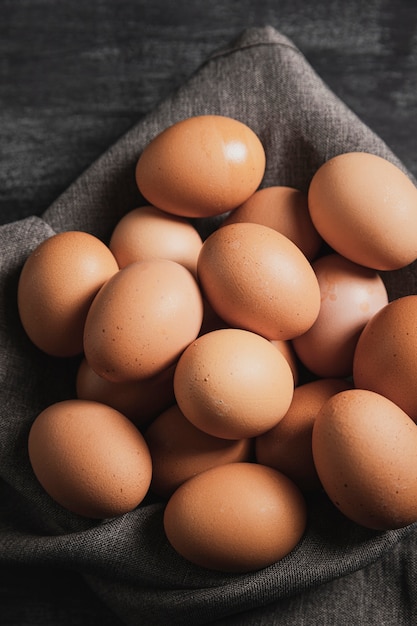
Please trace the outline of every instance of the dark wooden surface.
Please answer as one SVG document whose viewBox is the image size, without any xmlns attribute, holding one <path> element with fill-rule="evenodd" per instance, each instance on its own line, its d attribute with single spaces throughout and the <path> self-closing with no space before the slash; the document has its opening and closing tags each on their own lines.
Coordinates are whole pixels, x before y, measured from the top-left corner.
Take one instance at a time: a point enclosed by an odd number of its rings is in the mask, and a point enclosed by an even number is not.
<svg viewBox="0 0 417 626">
<path fill-rule="evenodd" d="M 270 24 L 291 38 L 330 87 L 387 142 L 413 173 L 417 176 L 417 4 L 412 0 L 372 0 L 319 0 L 313 3 L 301 0 L 215 0 L 211 2 L 180 0 L 171 3 L 165 0 L 95 0 L 91 2 L 42 0 L 1 0 L 0 45 L 0 223 L 41 212 L 103 151 L 161 99 L 188 77 L 209 53 L 233 39 L 246 27 Z"/>
</svg>

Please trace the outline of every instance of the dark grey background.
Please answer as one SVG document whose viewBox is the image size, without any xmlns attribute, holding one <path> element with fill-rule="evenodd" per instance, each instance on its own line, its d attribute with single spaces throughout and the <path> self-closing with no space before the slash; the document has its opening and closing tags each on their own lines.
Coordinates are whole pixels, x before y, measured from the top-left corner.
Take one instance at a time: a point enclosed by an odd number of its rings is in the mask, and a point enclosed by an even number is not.
<svg viewBox="0 0 417 626">
<path fill-rule="evenodd" d="M 367 123 L 382 137 L 413 173 L 417 176 L 417 152 L 415 145 L 417 130 L 417 4 L 412 0 L 315 0 L 214 0 L 210 1 L 168 0 L 93 0 L 88 2 L 43 0 L 0 0 L 0 224 L 41 212 L 97 157 L 161 99 L 184 81 L 213 50 L 227 43 L 247 27 L 270 24 L 291 38 L 330 87 Z"/>
<path fill-rule="evenodd" d="M 235 38 L 244 28 L 270 24 L 292 39 L 323 79 L 374 131 L 382 137 L 413 174 L 417 177 L 417 3 L 413 0 L 317 0 L 313 2 L 298 0 L 196 0 L 148 0 L 92 0 L 85 2 L 78 0 L 0 0 L 0 224 L 42 212 L 97 157 L 144 115 L 195 71 L 208 54 Z M 48 570 L 6 569 L 0 566 L 0 626 L 71 625 L 118 625 L 117 621 L 73 574 Z M 309 615 L 317 617 L 326 602 L 326 593 L 337 593 L 337 583 L 306 596 L 297 605 L 303 616 L 298 623 L 309 624 Z M 366 585 L 366 571 L 357 575 L 358 585 Z M 389 573 L 390 563 L 387 557 L 386 568 Z M 362 624 L 368 623 L 364 613 Z"/>
</svg>

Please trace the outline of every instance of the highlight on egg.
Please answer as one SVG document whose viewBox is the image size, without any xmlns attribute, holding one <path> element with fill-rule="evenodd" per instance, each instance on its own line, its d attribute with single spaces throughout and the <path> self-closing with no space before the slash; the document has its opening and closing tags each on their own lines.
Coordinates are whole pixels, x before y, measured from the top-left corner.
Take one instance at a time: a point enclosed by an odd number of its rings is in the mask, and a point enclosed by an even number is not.
<svg viewBox="0 0 417 626">
<path fill-rule="evenodd" d="M 215 216 L 232 210 L 248 199 L 259 186 L 264 176 L 266 160 L 264 148 L 257 134 L 247 125 L 235 119 L 221 115 L 199 115 L 180 120 L 165 129 L 150 141 L 141 154 L 137 162 L 135 173 L 138 188 L 149 203 L 169 213 L 180 216 L 197 218 Z"/>
</svg>

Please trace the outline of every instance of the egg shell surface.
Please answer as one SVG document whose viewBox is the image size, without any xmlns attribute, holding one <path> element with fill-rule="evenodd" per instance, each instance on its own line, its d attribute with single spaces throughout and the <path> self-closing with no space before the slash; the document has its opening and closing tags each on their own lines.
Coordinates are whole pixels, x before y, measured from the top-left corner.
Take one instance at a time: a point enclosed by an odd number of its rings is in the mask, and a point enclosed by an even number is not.
<svg viewBox="0 0 417 626">
<path fill-rule="evenodd" d="M 353 379 L 356 387 L 372 390 L 385 396 L 394 402 L 406 412 L 413 420 L 417 422 L 417 396 L 416 392 L 417 378 L 417 295 L 413 294 L 392 300 L 384 307 L 367 323 L 358 340 L 354 355 L 353 366 Z"/>
<path fill-rule="evenodd" d="M 335 156 L 321 165 L 312 178 L 308 192 L 308 201 L 311 218 L 315 227 L 322 237 L 335 251 L 357 263 L 374 269 L 388 271 L 405 267 L 417 258 L 417 188 L 409 177 L 393 163 L 379 156 L 364 152 L 350 152 Z"/>
<path fill-rule="evenodd" d="M 230 463 L 207 470 L 188 480 L 176 490 L 167 503 L 164 515 L 164 526 L 167 537 L 174 549 L 184 558 L 201 567 L 226 572 L 241 573 L 259 570 L 281 559 L 292 551 L 301 539 L 306 528 L 306 504 L 301 492 L 287 477 L 273 469 L 254 463 Z"/>
<path fill-rule="evenodd" d="M 401 528 L 417 521 L 417 426 L 404 411 L 386 397 L 369 390 L 351 389 L 334 395 L 322 406 L 313 426 L 313 455 L 318 475 L 329 498 L 341 512 L 354 522 L 370 529 L 383 530 Z"/>
<path fill-rule="evenodd" d="M 266 157 L 262 143 L 254 131 L 245 124 L 235 119 L 220 115 L 201 115 L 187 118 L 175 123 L 158 134 L 144 149 L 137 162 L 135 174 L 138 188 L 149 203 L 169 213 L 186 217 L 207 217 L 221 214 L 235 208 L 243 202 L 258 188 L 265 171 Z"/>
<path fill-rule="evenodd" d="M 107 246 L 98 238 L 88 233 L 80 231 L 65 231 L 54 235 L 42 242 L 27 258 L 19 276 L 17 299 L 20 319 L 27 334 L 33 343 L 45 353 L 59 357 L 69 357 L 81 354 L 83 347 L 83 330 L 89 308 L 95 296 L 104 283 L 120 269 L 115 258 Z"/>
<path fill-rule="evenodd" d="M 228 216 L 223 225 L 239 222 L 248 222 L 262 224 L 270 227 L 285 235 L 299 247 L 308 260 L 312 260 L 317 256 L 323 240 L 312 223 L 308 207 L 307 195 L 298 189 L 285 186 L 269 186 L 258 190 Z"/>
<path fill-rule="evenodd" d="M 306 332 L 293 340 L 292 345 L 298 357 L 309 370 L 320 377 L 346 377 L 352 374 L 354 353 L 359 336 L 367 322 L 384 306 L 388 303 L 388 294 L 381 276 L 374 270 L 361 266 L 338 254 L 327 254 L 312 263 L 320 287 L 321 301 L 319 314 L 313 325 Z"/>
<path fill-rule="evenodd" d="M 152 206 L 140 206 L 130 211 L 121 218 L 114 228 L 110 240 L 109 247 L 117 260 L 119 267 L 122 268 L 132 262 L 160 258 L 170 259 L 183 265 L 195 275 L 197 270 L 197 260 L 202 244 L 202 240 L 198 232 L 190 222 L 184 218 L 167 213 Z"/>
<path fill-rule="evenodd" d="M 310 263 L 298 247 L 285 236 L 269 227 L 253 223 L 237 223 L 224 226 L 213 233 L 204 241 L 198 260 L 198 277 L 203 293 L 217 314 L 231 326 L 246 329 L 264 336 L 269 339 L 290 339 L 308 330 L 318 316 L 320 305 L 320 292 L 317 279 Z"/>
<path fill-rule="evenodd" d="M 249 461 L 252 453 L 252 442 L 248 439 L 233 440 L 214 437 L 195 427 L 182 413 L 176 403 L 154 419 L 145 432 L 145 440 L 151 453 L 153 472 L 151 487 L 152 491 L 164 498 L 168 498 L 186 480 L 203 471 L 224 463 Z"/>
<path fill-rule="evenodd" d="M 189 343 L 195 339 L 200 330 L 203 317 L 203 300 L 196 280 L 186 268 L 172 260 L 157 259 L 133 263 L 122 269 L 104 285 L 92 303 L 86 321 L 84 335 L 84 349 L 87 362 L 98 375 L 115 382 L 141 379 L 157 375 L 174 363 Z"/>
<path fill-rule="evenodd" d="M 198 428 L 216 437 L 231 439 L 249 438 L 266 431 L 281 419 L 288 409 L 292 399 L 294 388 L 293 374 L 285 356 L 267 340 L 259 335 L 245 330 L 231 328 L 213 331 L 201 336 L 189 345 L 178 360 L 174 375 L 174 391 L 177 403 L 184 415 Z"/>
<path fill-rule="evenodd" d="M 256 438 L 255 445 L 255 458 L 260 463 L 275 468 L 291 478 L 300 488 L 304 492 L 310 492 L 318 489 L 321 484 L 318 478 L 312 454 L 312 436 L 313 426 L 317 415 L 323 405 L 332 395 L 352 387 L 351 383 L 341 378 L 324 378 L 305 383 L 295 388 L 292 402 L 285 416 L 270 430 Z"/>
<path fill-rule="evenodd" d="M 85 357 L 79 365 L 76 377 L 76 394 L 79 399 L 97 401 L 112 407 L 125 415 L 139 428 L 146 427 L 148 423 L 175 402 L 173 386 L 174 365 L 152 377 L 139 380 L 120 382 L 113 382 L 98 375 L 89 365 Z"/>
<path fill-rule="evenodd" d="M 131 511 L 142 502 L 150 486 L 152 470 L 150 453 L 142 435 L 129 419 L 119 412 L 101 403 L 75 399 L 61 401 L 46 408 L 35 419 L 31 427 L 28 440 L 29 458 L 36 477 L 49 496 L 66 509 L 79 515 L 94 518 L 108 518 Z"/>
<path fill-rule="evenodd" d="M 299 363 L 296 355 L 292 345 L 292 342 L 288 340 L 271 340 L 271 342 L 285 357 L 289 364 L 293 374 L 294 382 L 295 387 L 299 381 Z"/>
</svg>

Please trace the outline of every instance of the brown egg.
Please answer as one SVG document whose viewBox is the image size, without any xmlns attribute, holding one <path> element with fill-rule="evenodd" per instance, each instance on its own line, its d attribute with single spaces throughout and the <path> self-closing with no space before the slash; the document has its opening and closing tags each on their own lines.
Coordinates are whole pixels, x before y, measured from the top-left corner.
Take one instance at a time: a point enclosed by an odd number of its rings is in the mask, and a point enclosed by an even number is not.
<svg viewBox="0 0 417 626">
<path fill-rule="evenodd" d="M 283 417 L 291 403 L 294 387 L 292 371 L 285 357 L 266 339 L 252 332 L 232 328 L 213 331 L 199 337 L 186 348 L 178 361 L 174 375 L 174 391 L 177 402 L 184 415 L 198 428 L 216 437 L 234 439 L 253 437 L 269 429 Z"/>
<path fill-rule="evenodd" d="M 229 325 L 220 318 L 207 300 L 208 299 L 203 298 L 204 306 L 203 320 L 199 335 L 201 335 L 211 331 L 229 327 Z"/>
<path fill-rule="evenodd" d="M 388 294 L 381 276 L 374 270 L 359 265 L 338 254 L 328 254 L 312 263 L 320 287 L 321 303 L 319 314 L 313 325 L 301 336 L 294 338 L 292 345 L 299 359 L 311 372 L 321 377 L 340 377 L 352 375 L 354 352 L 359 336 L 365 325 L 380 309 L 388 303 Z"/>
<path fill-rule="evenodd" d="M 322 239 L 313 225 L 309 212 L 306 194 L 297 189 L 285 186 L 270 186 L 258 190 L 226 218 L 223 225 L 240 222 L 248 222 L 262 224 L 270 227 L 283 234 L 296 244 L 310 261 L 316 257 L 322 243 Z"/>
<path fill-rule="evenodd" d="M 80 354 L 83 348 L 83 332 L 85 320 L 91 303 L 101 286 L 119 269 L 113 254 L 103 242 L 91 234 L 79 231 L 67 231 L 52 236 L 41 243 L 28 257 L 21 271 L 18 286 L 18 306 L 21 322 L 27 334 L 33 343 L 43 351 L 53 356 L 68 357 Z"/>
<path fill-rule="evenodd" d="M 350 152 L 333 157 L 319 168 L 312 178 L 308 193 L 309 210 L 314 226 L 328 244 L 337 252 L 356 263 L 379 270 L 393 270 L 406 266 L 417 258 L 417 189 L 407 175 L 389 161 L 376 155 L 362 152 Z"/>
<path fill-rule="evenodd" d="M 182 120 L 165 129 L 147 145 L 138 160 L 136 168 L 136 181 L 140 191 L 149 203 L 169 213 L 187 217 L 208 217 L 230 211 L 246 200 L 258 187 L 264 175 L 266 159 L 264 149 L 257 135 L 245 124 L 229 117 L 218 115 L 201 115 Z"/>
<path fill-rule="evenodd" d="M 135 423 L 137 427 L 142 428 L 175 402 L 173 386 L 174 365 L 153 377 L 144 379 L 117 383 L 108 380 L 98 375 L 83 358 L 78 369 L 76 379 L 76 391 L 78 399 L 91 400 L 103 403 L 119 411 Z"/>
<path fill-rule="evenodd" d="M 258 570 L 274 563 L 290 553 L 302 538 L 306 525 L 306 505 L 300 491 L 287 477 L 273 469 L 258 464 L 244 463 L 230 463 L 207 470 L 188 480 L 176 490 L 167 503 L 164 515 L 164 527 L 169 542 L 180 555 L 198 566 L 214 570 L 239 573 Z"/>
<path fill-rule="evenodd" d="M 324 404 L 316 418 L 313 429 L 313 455 L 319 477 L 328 496 L 344 515 L 355 522 L 371 529 L 382 530 L 401 528 L 417 521 L 417 426 L 402 409 L 382 395 L 364 389 L 352 389 L 335 394 Z"/>
<path fill-rule="evenodd" d="M 271 339 L 286 340 L 305 332 L 314 322 L 319 312 L 320 304 L 320 292 L 317 279 L 311 265 L 297 246 L 282 234 L 266 226 L 252 223 L 236 223 L 219 228 L 204 241 L 198 260 L 198 277 L 204 294 L 217 314 L 230 325 L 252 331 Z"/>
<path fill-rule="evenodd" d="M 202 244 L 202 240 L 199 234 L 192 224 L 184 218 L 172 215 L 151 206 L 142 206 L 132 210 L 122 217 L 114 229 L 110 240 L 109 247 L 116 259 L 121 269 L 132 262 L 160 258 L 170 259 L 183 265 L 195 275 L 197 270 L 197 260 Z"/>
<path fill-rule="evenodd" d="M 256 438 L 255 447 L 256 460 L 260 463 L 277 469 L 293 480 L 304 492 L 316 490 L 320 485 L 313 459 L 312 450 L 312 433 L 314 422 L 319 411 L 323 405 L 332 395 L 352 387 L 351 383 L 343 379 L 332 378 L 315 380 L 296 387 L 290 407 L 283 419 L 270 430 Z"/>
<path fill-rule="evenodd" d="M 417 295 L 409 295 L 392 301 L 380 310 L 368 323 L 361 334 L 356 347 L 353 364 L 353 377 L 355 386 L 377 392 L 387 397 L 403 409 L 413 420 L 417 422 L 417 396 L 416 392 L 417 374 Z"/>
<path fill-rule="evenodd" d="M 152 469 L 150 453 L 142 435 L 129 419 L 112 408 L 100 403 L 75 399 L 62 401 L 48 407 L 39 414 L 33 423 L 29 433 L 28 448 L 31 465 L 38 480 L 47 493 L 59 504 L 70 511 L 79 515 L 94 518 L 105 518 L 123 514 L 132 510 L 142 502 L 150 486 Z"/>
<path fill-rule="evenodd" d="M 247 439 L 233 440 L 214 437 L 198 429 L 183 415 L 176 403 L 152 421 L 144 435 L 152 457 L 153 474 L 151 486 L 152 491 L 158 495 L 167 498 L 186 480 L 206 469 L 230 462 L 241 462 L 250 460 L 252 449 L 251 440 Z"/>
<path fill-rule="evenodd" d="M 299 381 L 299 372 L 298 361 L 292 345 L 291 341 L 285 340 L 271 340 L 271 343 L 284 355 L 288 362 L 292 371 L 294 380 L 295 387 Z"/>
<path fill-rule="evenodd" d="M 157 259 L 133 263 L 122 269 L 104 285 L 92 303 L 86 320 L 84 336 L 84 349 L 86 358 L 91 368 L 99 375 L 114 382 L 134 380 L 155 376 L 173 364 L 188 345 L 199 333 L 203 317 L 203 301 L 196 280 L 186 268 L 171 260 Z"/>
</svg>

